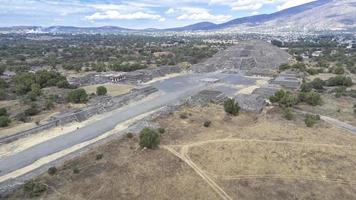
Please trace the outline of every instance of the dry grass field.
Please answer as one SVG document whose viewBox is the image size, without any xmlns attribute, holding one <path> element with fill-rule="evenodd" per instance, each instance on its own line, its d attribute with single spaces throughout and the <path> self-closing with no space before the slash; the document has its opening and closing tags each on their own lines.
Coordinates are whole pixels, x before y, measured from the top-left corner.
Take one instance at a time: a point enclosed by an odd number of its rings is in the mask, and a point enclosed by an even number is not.
<svg viewBox="0 0 356 200">
<path fill-rule="evenodd" d="M 356 199 L 356 136 L 322 123 L 312 128 L 305 127 L 302 117 L 298 116 L 294 121 L 285 121 L 277 110 L 271 109 L 259 115 L 243 113 L 233 118 L 226 116 L 221 106 L 211 105 L 204 108 L 186 108 L 169 116 L 156 120 L 167 131 L 162 135 L 160 149 L 152 150 L 143 150 L 139 149 L 137 137 L 113 141 L 68 162 L 63 166 L 58 167 L 58 172 L 54 175 L 44 174 L 35 180 L 48 186 L 48 190 L 37 199 L 61 200 L 70 199 L 93 199 L 97 200 L 124 199 L 244 199 L 248 200 L 261 199 L 278 199 L 282 200 L 291 199 Z M 21 188 L 7 199 L 27 199 L 26 193 Z M 208 119 L 212 122 L 210 127 L 204 127 L 203 123 Z M 184 113 L 189 117 L 182 119 L 180 113 Z M 98 154 L 103 154 L 103 159 L 96 159 Z"/>
<path fill-rule="evenodd" d="M 354 113 L 354 109 L 355 99 L 351 97 L 344 96 L 337 98 L 332 94 L 322 94 L 322 98 L 323 102 L 321 106 L 313 106 L 302 104 L 298 105 L 302 110 L 307 111 L 314 113 L 331 117 L 335 118 L 339 120 L 353 125 L 356 126 L 356 113 Z"/>
</svg>

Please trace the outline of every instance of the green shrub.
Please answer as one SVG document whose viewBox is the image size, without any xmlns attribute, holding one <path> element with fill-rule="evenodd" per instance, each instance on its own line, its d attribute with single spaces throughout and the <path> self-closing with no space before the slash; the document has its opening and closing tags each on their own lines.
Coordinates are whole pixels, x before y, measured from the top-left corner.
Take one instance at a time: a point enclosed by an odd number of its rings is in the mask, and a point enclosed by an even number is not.
<svg viewBox="0 0 356 200">
<path fill-rule="evenodd" d="M 103 154 L 97 154 L 96 156 L 96 160 L 101 160 L 103 158 Z"/>
<path fill-rule="evenodd" d="M 283 90 L 278 90 L 274 95 L 269 98 L 272 103 L 276 103 L 280 101 L 285 95 L 285 91 Z"/>
<path fill-rule="evenodd" d="M 24 113 L 26 116 L 32 116 L 37 115 L 40 111 L 38 109 L 36 104 L 31 104 L 31 107 L 25 110 Z"/>
<path fill-rule="evenodd" d="M 45 102 L 45 108 L 48 110 L 52 110 L 50 109 L 54 108 L 54 104 L 52 99 L 47 99 Z"/>
<path fill-rule="evenodd" d="M 53 175 L 57 173 L 57 169 L 54 165 L 52 168 L 51 166 L 48 170 L 48 174 L 50 175 Z"/>
<path fill-rule="evenodd" d="M 96 93 L 98 96 L 105 95 L 107 94 L 107 90 L 106 87 L 103 86 L 99 86 L 98 88 L 97 86 Z"/>
<path fill-rule="evenodd" d="M 335 97 L 338 98 L 342 96 L 343 96 L 347 95 L 346 88 L 345 86 L 342 86 L 338 87 L 332 90 L 332 92 L 335 92 Z"/>
<path fill-rule="evenodd" d="M 8 116 L 7 109 L 5 108 L 0 108 L 0 116 Z"/>
<path fill-rule="evenodd" d="M 239 104 L 236 101 L 235 103 L 235 99 L 229 98 L 224 102 L 224 108 L 225 112 L 234 116 L 237 116 L 239 114 L 240 108 Z"/>
<path fill-rule="evenodd" d="M 26 195 L 27 196 L 31 198 L 40 196 L 43 193 L 47 190 L 47 186 L 45 184 L 32 180 L 30 180 L 25 183 L 23 187 L 23 190 Z"/>
<path fill-rule="evenodd" d="M 27 93 L 27 99 L 29 99 L 31 101 L 36 101 L 37 99 L 38 94 L 37 96 L 34 92 L 31 91 Z"/>
<path fill-rule="evenodd" d="M 310 68 L 306 70 L 310 75 L 315 75 L 319 73 L 317 69 L 311 68 Z"/>
<path fill-rule="evenodd" d="M 16 93 L 21 94 L 25 94 L 30 91 L 32 90 L 32 85 L 36 83 L 36 90 L 38 85 L 41 88 L 59 85 L 63 85 L 67 88 L 70 86 L 66 78 L 59 73 L 54 71 L 40 70 L 33 74 L 34 73 L 20 73 L 13 77 L 13 81 L 14 79 Z"/>
<path fill-rule="evenodd" d="M 320 105 L 321 105 L 322 101 L 320 94 L 316 92 L 312 91 L 308 92 L 300 92 L 299 95 L 299 100 L 302 102 L 304 102 L 308 104 L 313 106 Z"/>
<path fill-rule="evenodd" d="M 0 116 L 0 127 L 5 127 L 9 125 L 11 121 L 8 117 L 9 116 Z"/>
<path fill-rule="evenodd" d="M 302 83 L 301 87 L 300 88 L 301 92 L 309 92 L 313 89 L 311 84 L 309 83 Z"/>
<path fill-rule="evenodd" d="M 292 120 L 294 117 L 294 115 L 291 109 L 289 108 L 283 108 L 282 111 L 283 117 L 288 120 Z"/>
<path fill-rule="evenodd" d="M 344 74 L 345 72 L 343 67 L 339 66 L 340 67 L 335 68 L 334 73 L 337 74 Z"/>
<path fill-rule="evenodd" d="M 317 90 L 322 90 L 325 88 L 323 88 L 325 84 L 325 82 L 319 78 L 315 78 L 312 82 L 310 82 L 312 88 L 316 89 Z"/>
<path fill-rule="evenodd" d="M 0 100 L 5 100 L 7 96 L 7 95 L 4 89 L 0 89 Z"/>
<path fill-rule="evenodd" d="M 58 81 L 56 84 L 57 87 L 60 88 L 69 88 L 70 86 L 70 85 L 67 80 L 60 80 L 62 81 Z"/>
<path fill-rule="evenodd" d="M 297 97 L 289 92 L 286 92 L 283 98 L 280 99 L 279 104 L 280 107 L 291 107 L 297 104 L 298 102 L 298 101 Z"/>
<path fill-rule="evenodd" d="M 83 89 L 76 89 L 74 90 L 69 92 L 68 94 L 68 98 L 69 102 L 76 103 L 84 103 L 88 101 L 88 96 L 85 90 Z"/>
<path fill-rule="evenodd" d="M 286 92 L 283 90 L 278 90 L 274 95 L 269 98 L 272 103 L 279 103 L 279 106 L 282 107 L 292 107 L 294 105 L 298 103 L 298 101 L 297 97 L 288 91 Z"/>
<path fill-rule="evenodd" d="M 157 148 L 160 142 L 160 135 L 155 131 L 148 128 L 144 128 L 140 133 L 139 140 L 139 144 L 141 147 L 142 148 L 146 147 L 147 148 L 152 149 Z"/>
<path fill-rule="evenodd" d="M 210 127 L 211 123 L 211 121 L 210 120 L 206 120 L 205 122 L 204 120 L 203 126 L 206 127 Z"/>
<path fill-rule="evenodd" d="M 336 77 L 332 77 L 327 80 L 326 83 L 327 86 L 344 86 L 348 87 L 352 86 L 353 82 L 352 84 L 352 79 L 350 77 L 340 76 L 334 76 Z"/>
<path fill-rule="evenodd" d="M 319 120 L 320 122 L 320 116 L 318 115 L 313 115 L 307 114 L 305 118 L 305 123 L 307 127 L 313 127 Z"/>
<path fill-rule="evenodd" d="M 165 133 L 165 129 L 160 127 L 159 129 L 158 127 L 158 131 L 160 134 L 164 134 Z"/>
<path fill-rule="evenodd" d="M 127 138 L 131 139 L 132 137 L 133 139 L 133 134 L 130 132 L 126 134 Z"/>
<path fill-rule="evenodd" d="M 15 116 L 15 118 L 19 121 L 23 122 L 27 122 L 29 120 L 28 116 L 25 116 L 27 115 L 23 112 L 24 113 L 20 113 Z"/>
</svg>

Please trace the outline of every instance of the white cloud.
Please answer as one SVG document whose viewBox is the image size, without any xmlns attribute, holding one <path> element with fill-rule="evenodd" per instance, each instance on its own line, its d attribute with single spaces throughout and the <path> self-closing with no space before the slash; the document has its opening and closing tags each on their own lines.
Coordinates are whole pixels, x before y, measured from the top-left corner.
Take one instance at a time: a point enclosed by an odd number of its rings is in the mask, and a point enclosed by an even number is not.
<svg viewBox="0 0 356 200">
<path fill-rule="evenodd" d="M 90 6 L 96 10 L 97 11 L 93 14 L 85 17 L 87 19 L 92 21 L 99 20 L 107 20 L 105 19 L 114 20 L 120 20 L 118 19 L 127 20 L 152 20 L 165 21 L 165 18 L 160 15 L 153 12 L 149 9 L 147 8 L 148 4 L 138 3 L 130 3 L 126 4 L 95 4 Z"/>
<path fill-rule="evenodd" d="M 210 4 L 223 5 L 229 6 L 232 10 L 239 10 L 254 11 L 258 10 L 264 6 L 266 4 L 270 4 L 274 3 L 279 0 L 210 0 Z"/>
<path fill-rule="evenodd" d="M 281 4 L 276 7 L 278 8 L 276 9 L 281 10 L 289 8 L 300 5 L 314 1 L 316 0 L 286 0 Z"/>
<path fill-rule="evenodd" d="M 203 21 L 217 22 L 216 23 L 224 22 L 232 18 L 232 16 L 228 15 L 216 15 L 212 14 L 209 10 L 204 8 L 188 7 L 185 7 L 181 8 L 171 8 L 166 11 L 166 14 L 173 14 L 178 15 L 175 17 L 179 20 Z"/>
<path fill-rule="evenodd" d="M 92 15 L 86 17 L 86 19 L 91 20 L 102 20 L 109 19 L 113 20 L 118 19 L 124 19 L 128 20 L 139 19 L 147 19 L 163 21 L 166 19 L 160 16 L 161 15 L 147 13 L 139 11 L 140 12 L 124 13 L 120 13 L 119 11 L 113 10 L 107 10 L 109 11 L 101 12 L 97 12 Z"/>
</svg>

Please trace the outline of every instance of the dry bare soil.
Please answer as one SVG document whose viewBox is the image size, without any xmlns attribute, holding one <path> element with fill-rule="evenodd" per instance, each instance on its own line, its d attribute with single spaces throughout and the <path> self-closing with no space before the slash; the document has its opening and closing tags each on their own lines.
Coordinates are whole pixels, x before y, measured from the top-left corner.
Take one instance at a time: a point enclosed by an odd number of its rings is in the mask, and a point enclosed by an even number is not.
<svg viewBox="0 0 356 200">
<path fill-rule="evenodd" d="M 67 162 L 64 166 L 58 167 L 58 172 L 53 176 L 45 174 L 36 179 L 50 188 L 38 198 L 51 200 L 68 199 L 89 199 L 102 200 L 119 199 L 244 199 L 248 200 L 261 199 L 331 199 L 356 199 L 356 136 L 322 123 L 312 128 L 306 128 L 300 116 L 290 122 L 283 119 L 274 108 L 260 115 L 244 114 L 231 118 L 226 116 L 221 106 L 211 105 L 204 108 L 186 108 L 167 117 L 157 120 L 167 131 L 162 135 L 160 148 L 153 150 L 142 150 L 138 148 L 138 137 L 115 140 L 75 159 Z M 28 194 L 19 189 L 7 198 L 11 199 L 26 199 Z M 213 121 L 210 127 L 203 127 L 204 120 Z M 103 159 L 96 160 L 97 154 L 103 154 Z M 180 117 L 183 112 L 187 114 L 186 120 Z"/>
</svg>

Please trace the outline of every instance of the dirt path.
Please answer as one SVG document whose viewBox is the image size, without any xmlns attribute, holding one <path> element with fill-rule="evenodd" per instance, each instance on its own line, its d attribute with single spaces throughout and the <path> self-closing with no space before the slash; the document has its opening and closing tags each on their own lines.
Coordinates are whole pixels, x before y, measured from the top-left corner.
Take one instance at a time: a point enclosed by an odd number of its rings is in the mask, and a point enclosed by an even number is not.
<svg viewBox="0 0 356 200">
<path fill-rule="evenodd" d="M 356 150 L 356 147 L 350 146 L 336 145 L 332 144 L 314 143 L 297 142 L 287 141 L 266 140 L 251 139 L 247 139 L 231 138 L 231 136 L 229 136 L 229 137 L 221 139 L 210 140 L 202 141 L 191 143 L 179 145 L 172 145 L 170 146 L 183 147 L 188 146 L 188 147 L 204 145 L 205 144 L 223 142 L 247 142 L 264 143 L 283 144 L 291 144 L 298 145 L 317 146 L 327 147 L 338 148 L 343 148 L 352 150 Z"/>
<path fill-rule="evenodd" d="M 212 188 L 222 199 L 227 200 L 232 200 L 232 198 L 219 186 L 202 170 L 192 161 L 191 160 L 187 154 L 188 152 L 188 148 L 189 147 L 185 146 L 181 148 L 181 152 L 179 153 L 172 148 L 168 146 L 164 146 L 163 148 L 164 148 L 173 154 L 178 157 L 185 162 Z"/>
<path fill-rule="evenodd" d="M 282 144 L 299 145 L 324 147 L 339 148 L 351 150 L 356 150 L 356 147 L 350 146 L 335 145 L 331 144 L 313 143 L 294 142 L 286 141 L 261 140 L 255 139 L 243 139 L 233 138 L 230 136 L 225 138 L 212 140 L 201 141 L 185 144 L 179 145 L 175 145 L 163 146 L 163 148 L 167 150 L 182 160 L 192 168 L 212 189 L 224 200 L 228 199 L 232 199 L 211 177 L 219 179 L 231 180 L 238 179 L 289 179 L 304 180 L 324 182 L 344 184 L 352 185 L 356 185 L 356 181 L 347 181 L 340 179 L 332 179 L 324 177 L 308 176 L 291 176 L 276 174 L 271 174 L 265 175 L 261 174 L 239 175 L 227 176 L 229 175 L 220 175 L 205 171 L 198 167 L 190 158 L 188 154 L 190 148 L 196 146 L 200 146 L 206 144 L 212 143 L 231 142 L 250 142 L 259 143 Z M 179 153 L 176 149 L 179 147 L 180 151 Z"/>
<path fill-rule="evenodd" d="M 325 122 L 330 124 L 331 125 L 336 127 L 347 131 L 351 133 L 356 134 L 356 127 L 341 121 L 337 119 L 326 116 L 320 115 L 321 120 L 325 121 Z M 297 109 L 295 109 L 297 112 L 305 114 L 309 114 L 316 115 L 313 113 Z"/>
</svg>

